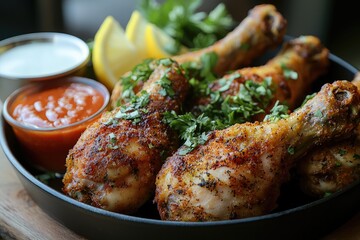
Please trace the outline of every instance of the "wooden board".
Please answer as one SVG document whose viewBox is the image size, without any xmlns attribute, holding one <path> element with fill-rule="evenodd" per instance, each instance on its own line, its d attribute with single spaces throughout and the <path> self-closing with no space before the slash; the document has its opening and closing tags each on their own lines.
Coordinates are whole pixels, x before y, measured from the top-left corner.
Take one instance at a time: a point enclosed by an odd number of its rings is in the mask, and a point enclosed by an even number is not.
<svg viewBox="0 0 360 240">
<path fill-rule="evenodd" d="M 4 155 L 2 148 L 0 151 L 0 239 L 79 239 L 83 239 L 50 217 L 37 206 L 27 193 L 16 176 L 15 171 Z"/>
</svg>

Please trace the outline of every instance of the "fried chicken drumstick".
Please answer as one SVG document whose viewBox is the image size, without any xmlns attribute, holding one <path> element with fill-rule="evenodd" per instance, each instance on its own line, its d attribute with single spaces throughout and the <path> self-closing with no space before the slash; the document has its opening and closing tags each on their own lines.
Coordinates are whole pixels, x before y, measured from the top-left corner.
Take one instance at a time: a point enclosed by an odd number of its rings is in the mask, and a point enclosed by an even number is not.
<svg viewBox="0 0 360 240">
<path fill-rule="evenodd" d="M 154 194 L 155 183 L 155 177 L 159 170 L 164 159 L 175 151 L 178 146 L 178 138 L 162 120 L 164 111 L 179 111 L 181 105 L 185 98 L 188 88 L 188 84 L 178 64 L 168 59 L 159 61 L 150 78 L 144 85 L 142 90 L 133 101 L 104 115 L 96 122 L 87 128 L 69 154 L 66 160 L 67 170 L 63 179 L 63 192 L 77 200 L 93 206 L 116 212 L 127 213 L 133 213 Z"/>
<path fill-rule="evenodd" d="M 360 113 L 360 96 L 355 86 L 347 81 L 338 81 L 323 86 L 319 93 L 287 118 L 274 122 L 269 122 L 237 124 L 223 130 L 214 131 L 204 145 L 200 145 L 187 155 L 179 155 L 181 148 L 172 156 L 168 158 L 157 176 L 155 201 L 162 220 L 187 221 L 209 221 L 242 218 L 266 214 L 275 209 L 281 186 L 289 177 L 289 169 L 306 153 L 315 146 L 349 136 L 358 125 Z"/>
<path fill-rule="evenodd" d="M 336 192 L 346 187 L 359 180 L 360 180 L 360 125 L 355 130 L 355 136 L 349 139 L 342 141 L 333 141 L 330 145 L 315 149 L 298 162 L 297 170 L 300 186 L 304 193 L 314 197 L 320 198 L 332 193 Z M 360 90 L 360 74 L 357 74 L 355 79 L 351 82 Z"/>
<path fill-rule="evenodd" d="M 284 43 L 280 52 L 263 66 L 243 68 L 225 76 L 221 79 L 214 82 L 211 87 L 212 92 L 217 91 L 222 88 L 224 88 L 224 84 L 230 83 L 225 91 L 220 92 L 224 98 L 227 96 L 233 96 L 239 94 L 240 86 L 249 80 L 254 82 L 261 83 L 267 79 L 271 79 L 271 83 L 273 87 L 273 96 L 270 103 L 266 106 L 265 113 L 268 113 L 278 99 L 281 103 L 286 103 L 291 110 L 299 106 L 310 89 L 314 81 L 328 70 L 329 62 L 328 57 L 329 53 L 328 49 L 324 47 L 318 38 L 314 36 L 301 36 Z M 207 97 L 196 99 L 195 109 L 202 105 L 208 105 L 211 99 Z M 262 120 L 263 115 L 259 115 L 255 120 Z"/>
<path fill-rule="evenodd" d="M 191 62 L 198 62 L 201 56 L 206 53 L 213 52 L 217 54 L 220 59 L 214 68 L 214 70 L 217 74 L 222 75 L 229 71 L 248 65 L 256 58 L 262 55 L 267 50 L 276 46 L 282 42 L 286 30 L 287 22 L 272 4 L 261 4 L 263 5 L 258 5 L 249 11 L 248 15 L 238 26 L 224 38 L 213 45 L 207 48 L 173 57 L 173 59 L 180 63 Z"/>
<path fill-rule="evenodd" d="M 249 64 L 256 58 L 262 55 L 267 50 L 275 47 L 281 43 L 285 34 L 287 23 L 283 16 L 282 16 L 272 4 L 265 4 L 259 5 L 250 10 L 248 16 L 233 31 L 210 47 L 196 51 L 173 57 L 180 65 L 187 62 L 194 62 L 199 63 L 202 55 L 213 51 L 218 57 L 218 61 L 214 68 L 214 70 L 217 74 L 222 75 L 227 72 Z M 115 107 L 125 103 L 127 100 L 122 97 L 124 88 L 122 79 L 116 83 L 111 95 L 111 106 Z M 141 80 L 135 79 L 133 80 L 137 81 L 137 85 L 134 89 L 135 93 L 141 90 L 142 86 L 145 83 Z"/>
</svg>

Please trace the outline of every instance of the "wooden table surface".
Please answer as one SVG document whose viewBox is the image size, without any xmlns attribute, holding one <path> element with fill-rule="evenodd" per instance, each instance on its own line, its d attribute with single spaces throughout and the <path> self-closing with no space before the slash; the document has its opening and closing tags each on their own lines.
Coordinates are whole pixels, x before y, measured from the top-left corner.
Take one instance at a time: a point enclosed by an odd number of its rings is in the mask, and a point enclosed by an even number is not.
<svg viewBox="0 0 360 240">
<path fill-rule="evenodd" d="M 83 239 L 83 238 L 59 223 L 43 212 L 41 208 L 34 203 L 23 187 L 16 175 L 14 169 L 4 154 L 2 149 L 0 147 L 0 239 L 64 239 L 68 240 L 75 239 Z M 354 217 L 338 229 L 334 229 L 325 239 L 329 240 L 336 239 L 360 239 L 360 213 L 357 213 Z"/>
</svg>

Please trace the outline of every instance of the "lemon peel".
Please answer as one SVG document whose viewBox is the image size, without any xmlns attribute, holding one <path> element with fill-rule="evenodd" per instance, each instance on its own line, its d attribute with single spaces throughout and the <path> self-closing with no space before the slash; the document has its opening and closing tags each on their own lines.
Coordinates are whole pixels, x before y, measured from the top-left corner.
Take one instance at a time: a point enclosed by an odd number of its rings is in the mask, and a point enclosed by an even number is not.
<svg viewBox="0 0 360 240">
<path fill-rule="evenodd" d="M 109 89 L 113 89 L 114 85 L 120 78 L 124 74 L 133 68 L 139 61 L 139 52 L 134 44 L 127 38 L 123 29 L 119 23 L 111 16 L 107 16 L 101 25 L 95 36 L 92 56 L 94 71 L 99 81 L 106 85 Z"/>
</svg>

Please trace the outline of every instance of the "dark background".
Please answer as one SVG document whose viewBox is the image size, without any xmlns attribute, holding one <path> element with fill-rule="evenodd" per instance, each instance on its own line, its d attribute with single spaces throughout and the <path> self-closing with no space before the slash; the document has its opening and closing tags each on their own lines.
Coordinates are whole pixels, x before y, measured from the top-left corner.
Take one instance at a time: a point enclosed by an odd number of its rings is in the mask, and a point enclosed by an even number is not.
<svg viewBox="0 0 360 240">
<path fill-rule="evenodd" d="M 331 52 L 347 61 L 359 69 L 360 69 L 360 25 L 359 10 L 353 5 L 348 3 L 353 1 L 327 0 L 282 0 L 270 1 L 248 0 L 225 0 L 221 1 L 213 0 L 203 0 L 203 5 L 200 10 L 207 11 L 214 8 L 219 2 L 223 2 L 235 20 L 240 21 L 246 16 L 249 9 L 258 4 L 265 3 L 273 3 L 288 21 L 288 27 L 287 34 L 295 37 L 310 34 L 318 36 Z M 130 16 L 136 5 L 136 1 L 130 0 L 0 0 L 0 40 L 13 36 L 31 32 L 48 31 L 54 31 L 63 32 L 75 35 L 86 41 L 91 40 L 106 16 L 111 15 L 117 19 L 125 29 L 125 27 Z"/>
</svg>

